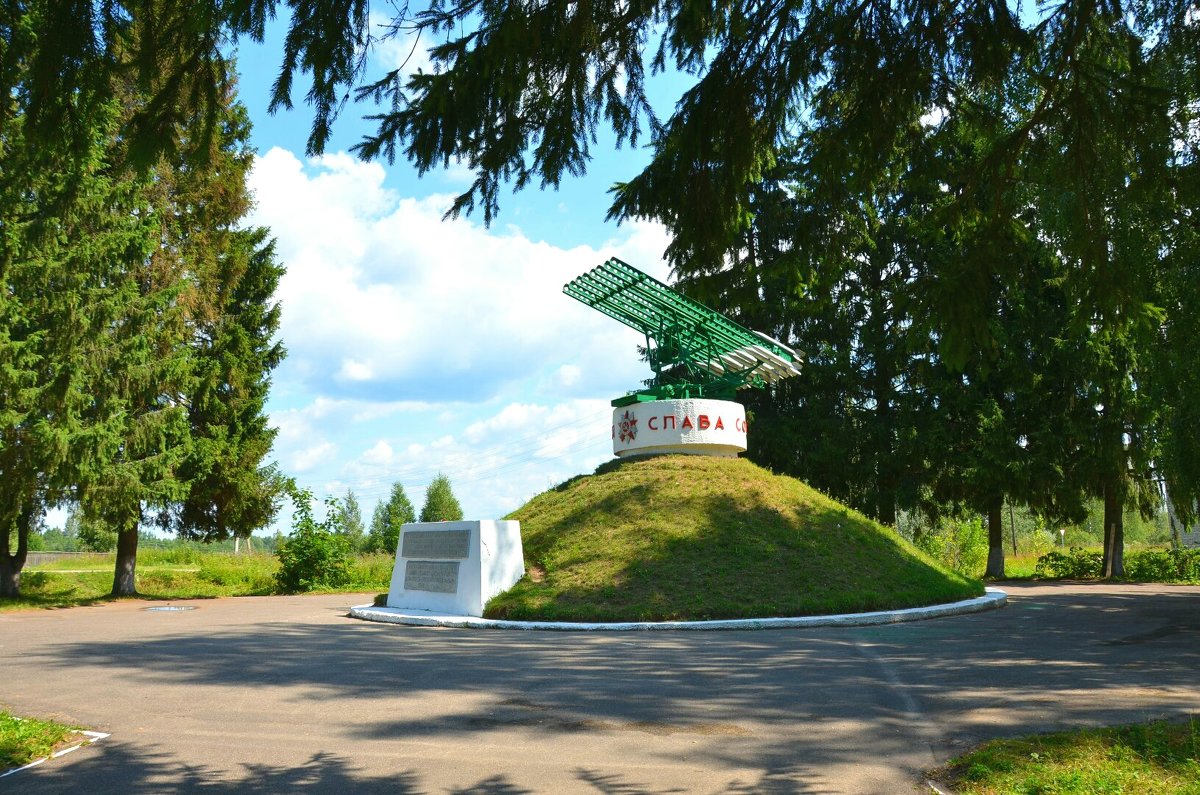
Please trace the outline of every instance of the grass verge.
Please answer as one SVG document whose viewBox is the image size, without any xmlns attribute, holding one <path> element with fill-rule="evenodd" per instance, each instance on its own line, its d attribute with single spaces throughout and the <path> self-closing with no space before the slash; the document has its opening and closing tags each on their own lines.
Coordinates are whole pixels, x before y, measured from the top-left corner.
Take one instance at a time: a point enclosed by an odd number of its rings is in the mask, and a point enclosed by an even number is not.
<svg viewBox="0 0 1200 795">
<path fill-rule="evenodd" d="M 595 621 L 705 619 L 816 615 L 911 607 L 956 601 L 984 594 L 982 584 L 944 568 L 896 534 L 792 478 L 774 474 L 746 460 L 685 456 L 665 456 L 606 464 L 594 475 L 576 478 L 538 496 L 510 516 L 520 521 L 528 576 L 489 603 L 484 615 L 492 618 Z"/>
<path fill-rule="evenodd" d="M 961 795 L 1200 795 L 1200 715 L 1181 721 L 1164 721 L 1099 729 L 1089 729 L 990 742 L 933 773 L 934 778 L 944 781 Z"/>
<path fill-rule="evenodd" d="M 76 732 L 75 728 L 52 721 L 30 718 L 21 718 L 0 710 L 0 772 L 23 766 L 37 759 L 47 757 Z"/>
<path fill-rule="evenodd" d="M 149 550 L 139 556 L 137 568 L 137 587 L 140 597 L 151 599 L 185 599 L 264 595 L 277 593 L 274 578 L 279 562 L 272 554 L 238 554 L 191 551 L 184 557 L 159 550 Z M 113 581 L 113 556 L 100 555 L 85 561 L 76 560 L 61 562 L 23 572 L 21 576 L 21 597 L 17 599 L 0 598 L 0 611 L 38 607 L 48 608 L 86 605 L 109 600 Z M 356 555 L 351 561 L 349 582 L 336 589 L 322 592 L 355 592 L 387 590 L 395 558 L 387 554 Z"/>
</svg>

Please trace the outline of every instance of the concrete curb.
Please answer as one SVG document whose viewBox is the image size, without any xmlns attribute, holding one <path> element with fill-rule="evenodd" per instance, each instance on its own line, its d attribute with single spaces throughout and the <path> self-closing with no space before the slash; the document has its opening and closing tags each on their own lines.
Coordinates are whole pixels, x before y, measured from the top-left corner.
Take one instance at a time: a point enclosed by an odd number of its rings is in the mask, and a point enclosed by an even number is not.
<svg viewBox="0 0 1200 795">
<path fill-rule="evenodd" d="M 570 631 L 745 630 L 839 626 L 862 626 L 897 623 L 979 612 L 1002 607 L 1007 603 L 1007 593 L 997 588 L 986 588 L 985 596 L 952 603 L 888 611 L 820 616 L 690 621 L 589 623 L 585 622 L 514 621 L 365 605 L 350 608 L 350 616 L 364 620 L 405 625 L 492 629 Z"/>
<path fill-rule="evenodd" d="M 0 772 L 0 779 L 40 766 L 50 760 L 59 758 L 75 751 L 85 746 L 91 745 L 112 735 L 108 733 L 80 730 L 75 733 L 83 735 L 86 739 L 69 747 L 64 748 L 53 753 L 46 757 L 40 758 L 19 767 Z"/>
</svg>

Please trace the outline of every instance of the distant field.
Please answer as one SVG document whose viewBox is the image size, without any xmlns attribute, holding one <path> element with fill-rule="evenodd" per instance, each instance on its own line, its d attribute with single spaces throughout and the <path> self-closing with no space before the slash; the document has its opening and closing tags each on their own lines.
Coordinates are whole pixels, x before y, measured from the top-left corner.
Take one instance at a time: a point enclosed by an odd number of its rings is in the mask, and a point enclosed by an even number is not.
<svg viewBox="0 0 1200 795">
<path fill-rule="evenodd" d="M 275 555 L 262 553 L 242 554 L 197 551 L 194 547 L 180 550 L 147 550 L 139 554 L 137 566 L 137 587 L 140 597 L 154 599 L 175 599 L 265 595 L 276 593 L 274 576 L 279 564 Z M 21 576 L 22 599 L 0 599 L 0 610 L 81 605 L 108 600 L 113 580 L 114 555 L 97 554 L 76 557 L 26 569 Z M 358 555 L 351 562 L 351 581 L 337 592 L 353 592 L 387 590 L 395 558 L 386 554 Z"/>
</svg>

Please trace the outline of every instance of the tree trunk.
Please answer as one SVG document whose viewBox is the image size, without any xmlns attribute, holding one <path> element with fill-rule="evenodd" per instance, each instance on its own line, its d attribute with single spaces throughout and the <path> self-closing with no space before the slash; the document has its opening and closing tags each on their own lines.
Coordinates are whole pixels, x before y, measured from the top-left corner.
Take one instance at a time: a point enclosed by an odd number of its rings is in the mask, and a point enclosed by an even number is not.
<svg viewBox="0 0 1200 795">
<path fill-rule="evenodd" d="M 1015 519 L 1013 507 L 1011 502 L 1009 502 L 1008 506 L 1010 517 L 1010 527 L 1012 550 L 1015 557 L 1018 553 L 1017 538 L 1015 524 Z"/>
<path fill-rule="evenodd" d="M 0 597 L 16 598 L 20 596 L 20 575 L 27 559 L 29 535 L 33 524 L 33 507 L 27 507 L 21 511 L 15 525 L 17 532 L 17 549 L 15 554 L 10 554 L 10 545 L 11 527 L 0 531 Z"/>
<path fill-rule="evenodd" d="M 1109 484 L 1104 489 L 1104 550 L 1101 575 L 1105 578 L 1123 577 L 1123 507 L 1116 488 Z"/>
<path fill-rule="evenodd" d="M 111 596 L 137 596 L 135 572 L 137 550 L 139 538 L 138 522 L 136 517 L 120 528 L 118 535 L 114 581 Z"/>
<path fill-rule="evenodd" d="M 896 508 L 894 500 L 888 500 L 887 497 L 894 497 L 893 493 L 886 495 L 881 495 L 879 506 L 879 515 L 878 522 L 894 529 L 897 523 Z"/>
<path fill-rule="evenodd" d="M 1003 579 L 1005 575 L 1004 570 L 1004 545 L 1002 519 L 1002 510 L 1003 502 L 1002 498 L 995 498 L 988 507 L 988 542 L 989 546 L 987 566 L 985 577 L 996 579 Z"/>
</svg>

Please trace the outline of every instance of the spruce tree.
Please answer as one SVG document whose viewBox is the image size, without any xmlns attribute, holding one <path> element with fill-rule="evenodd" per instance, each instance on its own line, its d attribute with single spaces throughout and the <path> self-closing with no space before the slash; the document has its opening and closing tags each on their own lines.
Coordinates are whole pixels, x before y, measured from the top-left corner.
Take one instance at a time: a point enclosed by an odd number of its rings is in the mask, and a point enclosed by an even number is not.
<svg viewBox="0 0 1200 795">
<path fill-rule="evenodd" d="M 452 491 L 449 478 L 440 472 L 427 487 L 425 500 L 420 513 L 420 522 L 458 521 L 463 518 L 462 510 Z"/>
<path fill-rule="evenodd" d="M 204 119 L 195 113 L 179 139 L 186 145 L 159 160 L 143 179 L 131 172 L 138 189 L 130 198 L 154 230 L 154 246 L 139 259 L 113 260 L 108 271 L 92 274 L 129 297 L 126 314 L 100 335 L 109 358 L 99 358 L 88 421 L 105 432 L 80 483 L 80 501 L 89 516 L 104 521 L 119 532 L 113 595 L 134 594 L 138 528 L 147 518 L 186 537 L 210 540 L 243 535 L 268 523 L 276 509 L 279 479 L 262 463 L 275 433 L 266 424 L 264 407 L 270 371 L 282 356 L 282 348 L 272 338 L 278 324 L 278 309 L 270 301 L 281 274 L 263 230 L 238 228 L 250 202 L 244 181 L 251 162 L 245 113 L 234 101 L 232 84 L 223 95 L 221 136 L 203 135 Z M 142 97 L 127 85 L 129 105 L 136 109 Z"/>
<path fill-rule="evenodd" d="M 345 497 L 337 506 L 335 527 L 338 534 L 345 537 L 353 550 L 357 550 L 363 546 L 365 531 L 361 508 L 357 497 L 352 489 L 347 489 Z"/>
<path fill-rule="evenodd" d="M 372 517 L 371 525 L 366 544 L 367 551 L 394 554 L 397 549 L 401 528 L 404 524 L 416 521 L 415 511 L 400 482 L 394 482 L 388 500 L 377 505 Z"/>
<path fill-rule="evenodd" d="M 114 428 L 95 414 L 97 396 L 104 393 L 96 378 L 130 381 L 138 376 L 137 362 L 119 362 L 117 334 L 136 351 L 141 343 L 128 335 L 154 312 L 139 296 L 137 286 L 116 276 L 126 265 L 143 261 L 153 246 L 155 230 L 144 204 L 135 198 L 147 181 L 123 171 L 114 161 L 111 143 L 122 111 L 114 102 L 98 108 L 84 91 L 75 95 L 80 122 L 93 124 L 85 151 L 77 151 L 69 134 L 56 144 L 36 146 L 23 137 L 20 114 L 6 118 L 0 186 L 0 219 L 7 233 L 0 237 L 0 261 L 5 290 L 0 301 L 0 382 L 0 463 L 7 483 L 0 498 L 0 526 L 18 530 L 15 555 L 8 548 L 8 532 L 0 533 L 0 591 L 13 596 L 19 591 L 19 574 L 26 558 L 28 533 L 47 507 L 77 494 Z M 28 112 L 19 98 L 17 108 Z"/>
<path fill-rule="evenodd" d="M 269 524 L 278 507 L 283 482 L 273 467 L 263 464 L 277 431 L 269 426 L 265 408 L 272 370 L 283 360 L 284 348 L 276 338 L 281 311 L 273 298 L 283 272 L 266 228 L 244 228 L 242 221 L 252 201 L 245 181 L 254 156 L 249 147 L 249 125 L 244 107 L 234 101 L 232 84 L 225 92 L 219 134 L 205 150 L 190 151 L 180 164 L 163 162 L 157 170 L 164 201 L 173 208 L 179 255 L 191 267 L 193 276 L 188 298 L 194 377 L 187 404 L 191 447 L 177 474 L 187 485 L 186 497 L 169 511 L 167 525 L 182 537 L 207 541 L 244 537 Z"/>
</svg>

